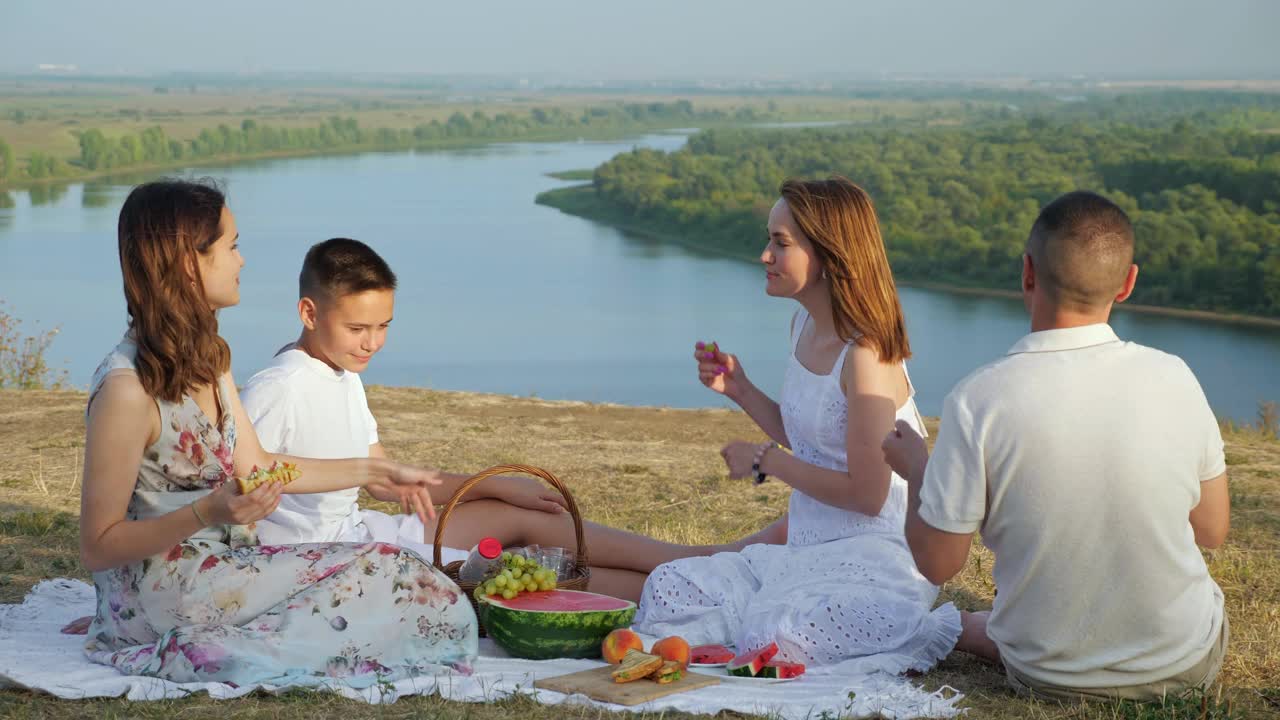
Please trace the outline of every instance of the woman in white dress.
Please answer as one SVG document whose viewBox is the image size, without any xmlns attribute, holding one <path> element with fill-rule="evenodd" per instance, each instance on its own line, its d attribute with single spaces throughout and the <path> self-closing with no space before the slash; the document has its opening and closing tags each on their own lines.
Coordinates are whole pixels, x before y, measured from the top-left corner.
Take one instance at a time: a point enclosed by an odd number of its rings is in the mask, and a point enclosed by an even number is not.
<svg viewBox="0 0 1280 720">
<path fill-rule="evenodd" d="M 701 382 L 739 404 L 775 443 L 732 442 L 721 451 L 732 477 L 770 477 L 792 486 L 788 512 L 774 524 L 734 544 L 734 551 L 670 562 L 655 569 L 645 586 L 634 629 L 655 636 L 679 634 L 692 644 L 727 643 L 744 652 L 777 642 L 782 660 L 825 666 L 864 657 L 868 668 L 893 673 L 928 670 L 954 648 L 961 631 L 960 613 L 950 603 L 933 610 L 938 589 L 918 572 L 904 538 L 907 486 L 884 461 L 880 442 L 899 418 L 924 431 L 904 361 L 911 356 L 903 316 L 872 203 L 864 191 L 843 177 L 822 181 L 784 183 L 768 222 L 769 241 L 762 254 L 768 295 L 795 299 L 801 306 L 792 321 L 790 359 L 779 404 L 751 383 L 735 355 L 700 345 L 695 351 Z"/>
</svg>

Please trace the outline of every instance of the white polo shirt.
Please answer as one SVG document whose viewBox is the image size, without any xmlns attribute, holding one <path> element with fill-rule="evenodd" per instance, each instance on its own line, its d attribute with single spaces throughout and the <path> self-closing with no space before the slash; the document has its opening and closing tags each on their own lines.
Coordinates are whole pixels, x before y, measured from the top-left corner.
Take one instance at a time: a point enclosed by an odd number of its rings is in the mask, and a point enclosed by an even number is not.
<svg viewBox="0 0 1280 720">
<path fill-rule="evenodd" d="M 242 391 L 242 402 L 264 449 L 270 452 L 315 459 L 368 458 L 370 446 L 378 442 L 377 424 L 369 410 L 362 382 L 358 374 L 333 369 L 323 362 L 290 345 L 280 351 L 269 366 L 253 376 Z M 358 503 L 359 488 L 350 488 L 323 493 L 282 495 L 278 509 L 256 526 L 259 538 L 265 545 L 350 540 L 361 518 Z"/>
<path fill-rule="evenodd" d="M 947 397 L 938 437 L 921 489 L 920 517 L 933 528 L 956 533 L 978 532 L 996 556 L 993 573 L 998 592 L 987 629 L 1006 663 L 1035 680 L 1061 686 L 1087 688 L 1137 685 L 1162 680 L 1188 669 L 1204 658 L 1220 633 L 1224 600 L 1196 545 L 1188 515 L 1200 500 L 1200 483 L 1226 472 L 1220 428 L 1194 375 L 1179 357 L 1118 339 L 1108 324 L 1030 333 L 1013 346 L 1008 355 L 963 379 Z"/>
</svg>

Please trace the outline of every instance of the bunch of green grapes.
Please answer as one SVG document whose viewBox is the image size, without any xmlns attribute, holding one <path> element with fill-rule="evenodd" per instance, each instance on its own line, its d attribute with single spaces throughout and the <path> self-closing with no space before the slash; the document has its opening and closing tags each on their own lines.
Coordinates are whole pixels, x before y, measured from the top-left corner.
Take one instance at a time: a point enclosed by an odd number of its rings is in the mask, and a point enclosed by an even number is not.
<svg viewBox="0 0 1280 720">
<path fill-rule="evenodd" d="M 508 600 L 513 599 L 522 592 L 554 590 L 556 586 L 556 571 L 543 568 L 534 560 L 520 555 L 514 555 L 509 552 L 503 552 L 500 558 L 502 562 L 497 570 L 476 588 L 476 595 L 500 596 Z"/>
</svg>

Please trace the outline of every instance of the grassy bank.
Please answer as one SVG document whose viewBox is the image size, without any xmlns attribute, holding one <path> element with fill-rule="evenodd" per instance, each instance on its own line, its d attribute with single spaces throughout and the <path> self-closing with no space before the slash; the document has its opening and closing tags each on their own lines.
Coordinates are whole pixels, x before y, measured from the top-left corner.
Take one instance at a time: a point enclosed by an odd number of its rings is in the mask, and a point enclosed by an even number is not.
<svg viewBox="0 0 1280 720">
<path fill-rule="evenodd" d="M 572 489 L 587 518 L 675 542 L 717 542 L 736 538 L 769 522 L 785 510 L 787 492 L 778 482 L 759 486 L 727 479 L 717 451 L 727 439 L 761 437 L 743 414 L 729 411 L 639 408 L 376 386 L 369 390 L 370 403 L 379 420 L 382 439 L 394 458 L 466 472 L 503 462 L 524 462 L 551 469 Z M 1198 700 L 1162 710 L 1108 705 L 1068 708 L 1016 699 L 1004 689 L 1003 676 L 994 668 L 957 654 L 919 680 L 930 689 L 949 685 L 967 693 L 963 704 L 974 718 L 1264 718 L 1280 713 L 1280 458 L 1280 443 L 1248 430 L 1226 430 L 1233 502 L 1232 535 L 1224 547 L 1207 555 L 1212 573 L 1225 592 L 1233 640 L 1222 674 L 1223 704 L 1209 703 L 1219 714 L 1202 715 Z M 78 475 L 83 464 L 83 392 L 0 391 L 0 603 L 16 603 L 40 579 L 65 576 L 88 579 L 77 558 Z M 414 696 L 387 707 L 368 706 L 326 695 L 292 694 L 215 703 L 204 696 L 158 703 L 132 703 L 116 700 L 67 702 L 16 690 L 0 692 L 0 715 L 15 717 L 160 717 L 219 718 L 227 715 L 297 718 L 340 714 L 350 719 L 409 717 L 496 719 L 516 715 L 533 720 L 568 718 L 688 718 L 685 714 L 614 715 L 591 708 L 544 707 L 522 698 L 479 706 Z M 965 571 L 945 588 L 940 602 L 951 600 L 965 610 L 991 607 L 990 554 L 978 546 Z"/>
<path fill-rule="evenodd" d="M 529 134 L 517 137 L 493 138 L 466 137 L 438 139 L 409 147 L 388 149 L 373 143 L 367 143 L 316 149 L 298 149 L 216 156 L 157 164 L 141 164 L 95 171 L 76 170 L 73 174 L 35 179 L 25 178 L 0 185 L 0 192 L 19 191 L 35 187 L 56 186 L 103 179 L 127 177 L 143 177 L 185 168 L 222 167 L 275 159 L 334 156 L 381 152 L 390 153 L 445 151 L 512 143 L 587 141 L 614 141 L 649 133 L 668 132 L 678 128 L 678 123 L 621 129 L 578 130 L 564 129 Z"/>
<path fill-rule="evenodd" d="M 758 255 L 730 251 L 712 243 L 701 242 L 685 234 L 666 231 L 638 222 L 625 213 L 598 200 L 595 190 L 589 183 L 551 190 L 539 194 L 536 199 L 538 203 L 561 210 L 566 213 L 612 226 L 631 234 L 659 241 L 677 244 L 695 251 L 753 262 L 759 262 Z M 1125 303 L 1117 306 L 1118 310 L 1174 317 L 1280 329 L 1280 318 Z M 1015 290 L 986 287 L 957 280 L 940 282 L 895 273 L 898 285 L 991 297 L 1022 298 L 1021 294 Z M 560 179 L 573 180 L 580 179 L 577 170 L 575 176 Z"/>
<path fill-rule="evenodd" d="M 623 110 L 629 103 L 646 107 L 685 99 L 675 94 L 622 93 L 610 95 L 563 93 L 521 93 L 456 96 L 433 92 L 410 92 L 364 88 L 317 88 L 229 90 L 93 84 L 72 91 L 63 86 L 15 85 L 0 76 L 0 141 L 11 147 L 16 168 L 0 175 L 0 191 L 87 180 L 121 172 L 153 172 L 194 165 L 224 164 L 265 158 L 388 150 L 387 146 L 372 142 L 273 152 L 184 156 L 188 158 L 161 165 L 129 164 L 104 173 L 82 165 L 79 133 L 96 128 L 108 139 L 139 135 L 149 128 L 162 128 L 166 138 L 182 145 L 224 125 L 237 129 L 244 120 L 281 131 L 311 129 L 335 117 L 350 118 L 369 131 L 403 132 L 432 123 L 447 123 L 454 114 L 525 117 L 533 113 L 561 113 L 570 122 L 580 115 Z M 523 134 L 498 130 L 436 137 L 403 149 L 433 149 L 507 142 L 537 142 L 584 139 L 605 140 L 682 127 L 725 127 L 763 121 L 827 121 L 870 122 L 883 117 L 906 118 L 957 115 L 965 110 L 958 101 L 928 102 L 886 98 L 873 100 L 794 96 L 771 99 L 758 96 L 713 95 L 697 97 L 696 119 L 628 117 L 581 125 L 553 123 Z M 30 159 L 37 154 L 56 161 L 57 170 L 35 178 L 27 170 Z"/>
</svg>

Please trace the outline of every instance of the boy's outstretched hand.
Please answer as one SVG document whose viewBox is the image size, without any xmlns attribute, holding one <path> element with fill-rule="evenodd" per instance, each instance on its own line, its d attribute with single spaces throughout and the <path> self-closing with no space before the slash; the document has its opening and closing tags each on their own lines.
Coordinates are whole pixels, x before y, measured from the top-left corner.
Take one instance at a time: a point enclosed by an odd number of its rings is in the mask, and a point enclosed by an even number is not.
<svg viewBox="0 0 1280 720">
<path fill-rule="evenodd" d="M 895 472 L 909 483 L 919 480 L 923 475 L 928 459 L 928 450 L 925 440 L 906 421 L 898 420 L 893 430 L 888 433 L 882 444 L 882 448 L 886 462 Z"/>
<path fill-rule="evenodd" d="M 372 483 L 365 486 L 370 495 L 379 501 L 398 503 L 403 514 L 416 514 L 426 527 L 436 516 L 434 503 L 426 486 L 400 485 L 387 485 L 379 483 Z"/>
</svg>

